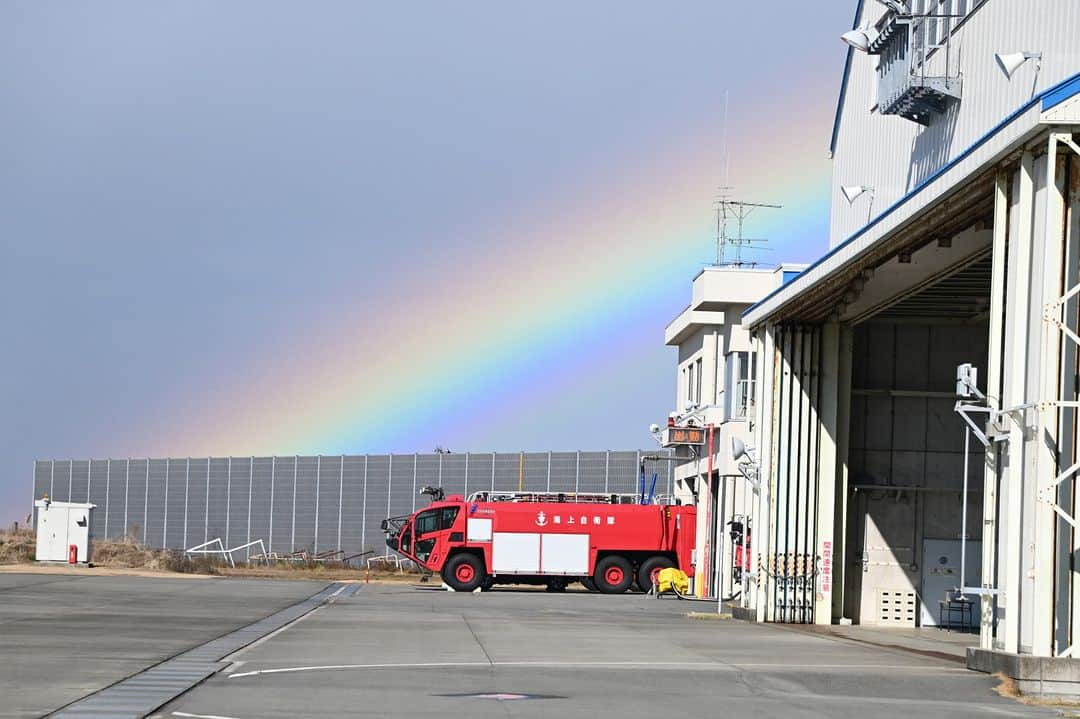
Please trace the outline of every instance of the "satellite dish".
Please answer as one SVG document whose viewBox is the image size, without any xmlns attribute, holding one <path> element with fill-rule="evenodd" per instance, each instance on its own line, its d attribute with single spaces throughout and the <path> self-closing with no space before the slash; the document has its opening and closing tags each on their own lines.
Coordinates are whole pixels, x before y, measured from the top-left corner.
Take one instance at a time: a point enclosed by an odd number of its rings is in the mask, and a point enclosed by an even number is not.
<svg viewBox="0 0 1080 719">
<path fill-rule="evenodd" d="M 744 443 L 740 438 L 733 436 L 732 439 L 732 448 L 733 458 L 736 462 L 746 456 L 746 448 Z"/>
</svg>

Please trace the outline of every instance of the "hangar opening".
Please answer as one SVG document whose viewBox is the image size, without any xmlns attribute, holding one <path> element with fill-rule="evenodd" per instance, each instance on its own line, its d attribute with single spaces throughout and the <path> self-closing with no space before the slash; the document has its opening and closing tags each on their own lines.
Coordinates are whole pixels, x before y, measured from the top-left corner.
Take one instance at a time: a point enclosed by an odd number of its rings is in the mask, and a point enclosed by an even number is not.
<svg viewBox="0 0 1080 719">
<path fill-rule="evenodd" d="M 851 329 L 851 378 L 847 460 L 848 476 L 845 518 L 847 557 L 844 587 L 843 615 L 858 623 L 894 626 L 978 625 L 978 602 L 950 601 L 956 587 L 980 585 L 982 487 L 984 456 L 981 444 L 972 440 L 965 451 L 965 425 L 955 411 L 957 366 L 969 362 L 980 371 L 980 389 L 984 390 L 988 353 L 991 264 L 989 247 L 946 268 L 933 267 L 948 255 L 936 251 L 950 249 L 934 243 L 874 272 L 895 273 L 903 265 L 921 265 L 938 276 L 863 316 Z M 965 495 L 965 455 L 969 482 Z M 966 562 L 961 561 L 962 545 L 966 545 Z M 989 233 L 979 233 L 989 243 Z M 865 290 L 872 292 L 872 279 Z"/>
</svg>

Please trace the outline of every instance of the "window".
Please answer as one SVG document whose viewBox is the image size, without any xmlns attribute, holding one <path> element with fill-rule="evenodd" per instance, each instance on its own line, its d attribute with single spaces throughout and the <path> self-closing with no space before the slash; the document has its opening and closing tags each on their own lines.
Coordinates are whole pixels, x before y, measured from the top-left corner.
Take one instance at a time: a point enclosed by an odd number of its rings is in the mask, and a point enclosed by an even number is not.
<svg viewBox="0 0 1080 719">
<path fill-rule="evenodd" d="M 727 378 L 726 405 L 726 417 L 730 420 L 744 420 L 752 413 L 755 395 L 756 353 L 746 352 L 733 352 L 726 355 L 725 365 Z"/>
<path fill-rule="evenodd" d="M 696 370 L 696 364 L 692 362 L 687 368 L 687 379 L 686 396 L 687 402 L 692 404 L 695 403 L 695 398 L 694 391 L 696 384 L 695 374 Z"/>
<path fill-rule="evenodd" d="M 695 363 L 696 371 L 696 381 L 693 399 L 694 403 L 700 405 L 702 400 L 702 375 L 703 361 L 700 357 Z"/>
<path fill-rule="evenodd" d="M 440 519 L 440 530 L 446 530 L 452 528 L 459 511 L 459 507 L 448 507 L 441 510 Z"/>
<path fill-rule="evenodd" d="M 437 531 L 449 529 L 453 526 L 459 511 L 459 507 L 447 507 L 439 509 L 433 509 L 422 512 L 418 514 L 415 522 L 415 531 L 417 537 L 422 537 L 426 535 Z"/>
<path fill-rule="evenodd" d="M 439 519 L 440 511 L 436 509 L 423 512 L 417 515 L 415 526 L 416 536 L 420 537 L 439 530 Z"/>
</svg>

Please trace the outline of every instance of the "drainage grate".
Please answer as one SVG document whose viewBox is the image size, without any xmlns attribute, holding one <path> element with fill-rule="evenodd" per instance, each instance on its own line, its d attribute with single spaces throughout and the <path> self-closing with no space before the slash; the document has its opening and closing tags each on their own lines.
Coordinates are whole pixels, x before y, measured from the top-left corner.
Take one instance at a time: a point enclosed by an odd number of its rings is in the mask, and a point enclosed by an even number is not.
<svg viewBox="0 0 1080 719">
<path fill-rule="evenodd" d="M 221 659 L 312 611 L 346 586 L 336 583 L 309 598 L 253 623 L 189 650 L 65 707 L 50 715 L 53 719 L 139 719 L 175 698 L 225 666 Z"/>
</svg>

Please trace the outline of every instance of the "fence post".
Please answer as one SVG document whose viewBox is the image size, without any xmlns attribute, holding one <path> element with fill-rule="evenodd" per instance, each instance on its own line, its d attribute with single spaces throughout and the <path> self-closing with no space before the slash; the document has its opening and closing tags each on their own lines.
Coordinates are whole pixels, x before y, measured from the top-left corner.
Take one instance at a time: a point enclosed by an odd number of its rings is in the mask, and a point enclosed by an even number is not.
<svg viewBox="0 0 1080 719">
<path fill-rule="evenodd" d="M 318 542 L 321 484 L 321 455 L 317 455 L 317 459 L 315 489 L 315 511 L 314 520 L 313 547 L 313 553 L 318 554 Z"/>
<path fill-rule="evenodd" d="M 251 516 L 252 506 L 253 484 L 254 456 L 249 457 L 249 489 L 247 517 L 246 538 L 245 543 L 251 543 Z M 250 563 L 250 555 L 251 551 L 250 546 L 245 549 L 246 561 Z"/>
<path fill-rule="evenodd" d="M 168 492 L 170 468 L 170 458 L 166 458 L 165 479 L 164 485 L 163 508 L 163 523 L 162 548 L 166 548 L 168 544 L 167 541 L 167 531 L 169 504 L 168 497 Z M 88 472 L 88 485 L 89 483 L 89 470 Z"/>
<path fill-rule="evenodd" d="M 549 450 L 547 454 L 547 466 L 546 487 L 546 491 L 550 493 L 551 485 L 551 474 L 552 452 Z"/>
<path fill-rule="evenodd" d="M 362 525 L 361 534 L 361 541 L 360 552 L 366 551 L 366 529 L 367 507 L 368 464 L 369 455 L 365 454 L 364 459 L 363 487 L 362 494 L 362 504 L 361 521 Z"/>
<path fill-rule="evenodd" d="M 576 454 L 575 473 L 575 494 L 580 493 L 580 469 L 581 451 L 577 450 Z"/>
<path fill-rule="evenodd" d="M 182 544 L 182 549 L 187 550 L 187 539 L 189 515 L 189 500 L 190 478 L 190 457 L 188 457 L 185 466 L 185 490 L 184 513 L 184 524 Z"/>
<path fill-rule="evenodd" d="M 387 504 L 386 516 L 389 517 L 391 510 L 392 484 L 393 452 L 389 453 L 388 470 L 388 481 Z M 387 555 L 390 553 L 387 550 Z"/>
<path fill-rule="evenodd" d="M 290 552 L 295 552 L 296 507 L 297 485 L 299 455 L 294 455 L 294 468 L 293 477 L 292 498 Z"/>
<path fill-rule="evenodd" d="M 418 453 L 414 453 L 414 457 L 412 481 L 412 512 L 416 512 L 416 500 L 417 494 L 416 489 L 417 479 Z"/>
<path fill-rule="evenodd" d="M 273 529 L 274 513 L 276 469 L 276 456 L 272 456 L 272 462 L 270 490 L 269 528 L 268 533 L 267 554 L 272 553 L 273 549 Z"/>
<path fill-rule="evenodd" d="M 610 450 L 605 450 L 605 478 L 604 491 L 606 495 L 609 491 L 609 485 L 610 463 Z"/>
<path fill-rule="evenodd" d="M 342 454 L 340 459 L 339 474 L 339 494 L 338 513 L 337 536 L 337 549 L 341 550 L 342 523 L 343 505 L 343 492 L 344 470 L 344 463 L 345 455 Z"/>
<path fill-rule="evenodd" d="M 204 512 L 204 543 L 208 541 L 208 533 L 210 506 L 210 493 L 211 471 L 211 458 L 207 456 L 206 465 L 206 492 Z"/>
<path fill-rule="evenodd" d="M 225 548 L 231 547 L 230 538 L 231 512 L 231 473 L 232 457 L 230 456 L 227 461 L 226 507 L 225 528 Z"/>
<path fill-rule="evenodd" d="M 109 523 L 110 501 L 111 466 L 111 458 L 107 458 L 106 479 L 105 502 L 104 535 L 107 539 L 109 535 L 108 528 Z"/>
<path fill-rule="evenodd" d="M 147 545 L 148 517 L 149 495 L 149 474 L 151 460 L 148 456 L 146 459 L 146 465 L 144 489 L 144 503 L 143 526 L 143 544 Z"/>
</svg>

